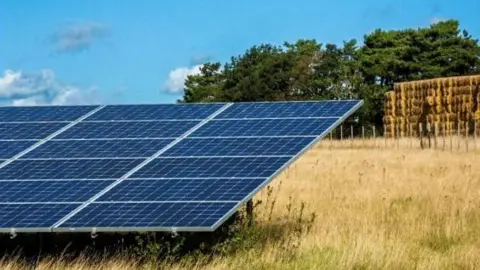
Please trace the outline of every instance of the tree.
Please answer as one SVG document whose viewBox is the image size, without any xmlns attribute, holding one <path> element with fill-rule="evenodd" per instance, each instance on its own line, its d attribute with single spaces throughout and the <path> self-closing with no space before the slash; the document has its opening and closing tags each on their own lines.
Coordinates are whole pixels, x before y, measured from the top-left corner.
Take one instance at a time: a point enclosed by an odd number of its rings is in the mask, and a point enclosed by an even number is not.
<svg viewBox="0 0 480 270">
<path fill-rule="evenodd" d="M 223 86 L 223 74 L 221 70 L 221 64 L 217 62 L 218 63 L 207 63 L 202 65 L 199 75 L 189 75 L 186 80 L 185 85 L 184 96 L 182 102 L 203 102 L 216 101 L 218 97 Z"/>
<path fill-rule="evenodd" d="M 369 112 L 365 116 L 380 126 L 383 113 L 383 97 L 386 91 L 391 90 L 395 82 L 459 75 L 467 75 L 477 72 L 480 65 L 478 41 L 471 38 L 465 30 L 461 36 L 458 21 L 451 20 L 437 23 L 425 28 L 400 30 L 384 31 L 379 29 L 364 37 L 364 45 L 359 51 L 359 66 L 363 79 L 363 85 L 360 89 L 360 97 L 365 100 L 366 108 Z"/>
<path fill-rule="evenodd" d="M 264 101 L 289 100 L 289 88 L 290 82 L 289 71 L 294 64 L 291 58 L 283 52 L 282 48 L 268 44 L 263 44 L 259 46 L 254 46 L 248 50 L 242 55 L 231 59 L 231 62 L 226 64 L 224 70 L 225 82 L 220 96 L 222 100 L 237 101 Z"/>
<path fill-rule="evenodd" d="M 318 43 L 315 39 L 301 39 L 293 43 L 286 42 L 281 46 L 266 44 L 251 47 L 244 53 L 231 59 L 223 67 L 218 63 L 208 63 L 203 66 L 200 74 L 188 77 L 183 102 L 225 101 L 263 101 L 329 99 L 363 99 L 365 103 L 357 113 L 362 124 L 382 125 L 384 94 L 397 82 L 446 76 L 467 75 L 480 72 L 480 48 L 477 40 L 473 39 L 466 30 L 460 31 L 458 21 L 451 20 L 437 23 L 425 28 L 397 30 L 384 30 L 378 29 L 364 37 L 363 45 L 357 46 L 357 41 L 353 39 L 343 42 L 342 46 Z"/>
</svg>

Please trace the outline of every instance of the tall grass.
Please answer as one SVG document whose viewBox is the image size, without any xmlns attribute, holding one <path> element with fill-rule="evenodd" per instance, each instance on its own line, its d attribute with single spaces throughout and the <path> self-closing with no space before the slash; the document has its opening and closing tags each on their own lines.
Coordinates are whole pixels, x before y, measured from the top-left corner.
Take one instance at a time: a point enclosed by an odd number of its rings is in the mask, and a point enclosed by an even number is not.
<svg viewBox="0 0 480 270">
<path fill-rule="evenodd" d="M 149 269 L 158 268 L 181 269 L 440 269 L 480 269 L 480 156 L 477 151 L 457 151 L 423 150 L 410 146 L 409 141 L 391 142 L 392 147 L 380 147 L 382 141 L 370 146 L 361 140 L 339 142 L 326 140 L 307 153 L 276 179 L 255 198 L 255 226 L 248 228 L 241 221 L 232 227 L 232 236 L 226 241 L 215 246 L 211 254 L 191 254 L 175 262 L 160 261 L 139 263 L 133 259 L 110 258 L 94 263 L 82 258 L 68 263 L 56 258 L 45 259 L 38 264 L 40 269 Z M 28 267 L 12 259 L 5 259 L 0 267 L 4 269 L 21 269 Z"/>
</svg>

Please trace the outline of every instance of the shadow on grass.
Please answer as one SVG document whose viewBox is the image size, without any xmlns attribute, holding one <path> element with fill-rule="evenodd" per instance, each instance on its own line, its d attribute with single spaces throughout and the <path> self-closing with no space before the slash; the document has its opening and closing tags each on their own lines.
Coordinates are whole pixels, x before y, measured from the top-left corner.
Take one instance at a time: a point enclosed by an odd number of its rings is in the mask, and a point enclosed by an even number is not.
<svg viewBox="0 0 480 270">
<path fill-rule="evenodd" d="M 8 234 L 0 235 L 0 251 L 4 256 L 4 262 L 11 258 L 17 261 L 23 261 L 30 264 L 37 262 L 43 259 L 59 259 L 65 262 L 74 261 L 81 258 L 92 263 L 104 261 L 109 258 L 120 258 L 141 263 L 148 262 L 172 263 L 187 259 L 197 260 L 206 263 L 218 256 L 230 256 L 239 253 L 252 251 L 262 253 L 267 247 L 273 247 L 278 250 L 277 254 L 282 254 L 280 260 L 288 260 L 290 256 L 294 256 L 294 250 L 299 247 L 302 236 L 309 231 L 315 219 L 315 214 L 305 215 L 305 203 L 294 204 L 291 197 L 289 202 L 283 212 L 283 216 L 271 216 L 276 205 L 276 199 L 273 195 L 273 188 L 267 186 L 267 197 L 266 202 L 256 201 L 255 211 L 257 216 L 253 225 L 249 226 L 249 221 L 244 209 L 240 210 L 219 228 L 215 232 L 181 233 L 174 235 L 167 233 L 99 233 L 96 238 L 92 238 L 90 233 L 58 233 L 20 234 L 12 240 Z"/>
</svg>

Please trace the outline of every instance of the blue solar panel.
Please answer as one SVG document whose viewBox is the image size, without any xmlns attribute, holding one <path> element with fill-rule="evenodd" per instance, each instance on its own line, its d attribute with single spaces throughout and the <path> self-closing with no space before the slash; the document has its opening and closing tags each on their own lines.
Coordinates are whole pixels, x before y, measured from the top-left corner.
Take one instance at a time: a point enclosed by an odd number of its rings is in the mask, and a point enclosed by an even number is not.
<svg viewBox="0 0 480 270">
<path fill-rule="evenodd" d="M 126 140 L 51 140 L 25 155 L 24 158 L 101 158 L 124 157 L 131 158 L 142 157 L 146 158 L 152 155 L 173 141 L 173 139 L 130 139 Z"/>
<path fill-rule="evenodd" d="M 208 178 L 206 179 L 163 179 L 159 180 L 145 179 L 127 180 L 122 182 L 103 196 L 98 199 L 98 201 L 240 201 L 246 196 L 253 191 L 267 179 L 265 178 L 255 178 L 251 179 L 239 178 L 216 178 L 214 179 Z"/>
<path fill-rule="evenodd" d="M 75 209 L 79 205 L 75 204 L 0 204 L 0 228 L 43 228 L 52 226 L 57 221 Z"/>
<path fill-rule="evenodd" d="M 246 120 L 217 120 L 209 122 L 193 133 L 190 137 L 230 136 L 287 136 L 310 135 L 319 135 L 327 130 L 338 119 L 332 118 L 317 118 L 307 119 L 276 119 Z"/>
<path fill-rule="evenodd" d="M 12 157 L 26 149 L 32 145 L 36 143 L 36 141 L 0 141 L 0 159 L 7 159 Z"/>
<path fill-rule="evenodd" d="M 86 201 L 106 187 L 114 182 L 113 180 L 109 181 L 103 180 L 87 180 L 65 181 L 44 181 L 37 180 L 33 181 L 0 181 L 0 203 L 13 202 L 79 202 Z"/>
<path fill-rule="evenodd" d="M 60 139 L 78 139 L 87 138 L 91 139 L 106 138 L 152 138 L 173 137 L 177 137 L 181 135 L 200 122 L 198 121 L 154 121 L 150 122 L 82 122 L 69 129 L 55 138 Z"/>
<path fill-rule="evenodd" d="M 0 123 L 0 140 L 27 140 L 42 139 L 50 135 L 68 124 L 69 123 Z"/>
<path fill-rule="evenodd" d="M 95 179 L 107 179 L 118 178 L 122 176 L 127 172 L 142 162 L 144 159 L 87 159 L 83 160 L 79 159 L 55 160 L 38 160 L 16 160 L 4 167 L 0 169 L 0 178 L 5 180 L 14 179 Z"/>
<path fill-rule="evenodd" d="M 132 175 L 132 178 L 161 178 L 159 177 L 169 178 L 216 177 L 267 177 L 271 175 L 290 159 L 290 157 L 229 157 L 227 158 L 213 157 L 207 158 L 159 158 L 155 159 L 138 171 Z"/>
<path fill-rule="evenodd" d="M 359 104 L 359 100 L 330 100 L 332 101 L 312 102 L 279 102 L 273 103 L 269 102 L 249 103 L 236 103 L 231 106 L 214 119 L 235 118 L 276 118 L 299 117 L 340 117 L 346 114 L 355 105 Z"/>
<path fill-rule="evenodd" d="M 247 200 L 308 146 L 331 129 L 361 105 L 360 101 L 237 103 L 230 106 L 224 104 L 112 105 L 103 108 L 54 137 L 0 168 L 0 219 L 0 231 L 6 232 L 9 228 L 53 231 L 88 230 L 95 228 L 108 231 L 123 230 L 168 230 L 173 227 L 185 230 L 213 230 L 225 220 L 241 203 Z M 5 121 L 21 123 L 0 123 L 0 160 L 14 156 L 35 143 L 96 108 L 97 107 L 43 107 L 36 116 L 32 107 L 26 111 L 18 110 Z M 213 120 L 201 121 L 215 115 Z"/>
<path fill-rule="evenodd" d="M 114 227 L 118 228 L 123 227 L 134 227 L 138 228 L 147 227 L 211 227 L 217 222 L 230 210 L 234 208 L 237 203 L 203 203 L 194 202 L 190 203 L 92 203 L 61 225 L 61 227 L 68 228 Z"/>
<path fill-rule="evenodd" d="M 0 122 L 21 122 L 44 121 L 66 121 L 70 122 L 75 120 L 95 109 L 95 108 L 99 106 L 44 106 L 46 107 L 38 106 L 31 107 L 0 107 Z"/>
<path fill-rule="evenodd" d="M 107 106 L 100 111 L 91 116 L 86 119 L 87 121 L 98 120 L 149 120 L 172 119 L 202 119 L 206 118 L 222 107 L 225 104 L 214 103 L 210 104 L 162 104 L 140 105 L 111 105 Z"/>
<path fill-rule="evenodd" d="M 292 156 L 299 152 L 317 137 L 286 137 L 242 138 L 186 138 L 165 152 L 162 156 L 235 156 L 258 155 L 290 155 Z"/>
</svg>

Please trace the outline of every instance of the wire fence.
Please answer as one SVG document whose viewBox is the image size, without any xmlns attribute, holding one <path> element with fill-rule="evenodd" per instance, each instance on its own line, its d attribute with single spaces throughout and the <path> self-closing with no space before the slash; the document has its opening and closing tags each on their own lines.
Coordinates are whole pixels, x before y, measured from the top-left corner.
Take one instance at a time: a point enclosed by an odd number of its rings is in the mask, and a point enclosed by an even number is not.
<svg viewBox="0 0 480 270">
<path fill-rule="evenodd" d="M 478 132 L 468 132 L 461 134 L 459 129 L 455 132 L 446 132 L 420 131 L 420 134 L 397 136 L 389 136 L 383 127 L 369 126 L 341 125 L 325 136 L 318 147 L 353 148 L 367 148 L 412 149 L 429 149 L 447 151 L 480 151 L 480 142 L 478 142 Z"/>
</svg>

